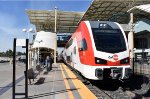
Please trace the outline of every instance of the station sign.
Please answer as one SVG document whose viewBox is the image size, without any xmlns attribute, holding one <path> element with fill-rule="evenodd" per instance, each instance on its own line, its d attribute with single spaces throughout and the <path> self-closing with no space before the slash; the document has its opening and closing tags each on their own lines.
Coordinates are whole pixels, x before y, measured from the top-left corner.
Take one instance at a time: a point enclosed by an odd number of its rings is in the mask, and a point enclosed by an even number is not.
<svg viewBox="0 0 150 99">
<path fill-rule="evenodd" d="M 16 46 L 26 46 L 26 39 L 17 39 L 16 42 Z"/>
</svg>

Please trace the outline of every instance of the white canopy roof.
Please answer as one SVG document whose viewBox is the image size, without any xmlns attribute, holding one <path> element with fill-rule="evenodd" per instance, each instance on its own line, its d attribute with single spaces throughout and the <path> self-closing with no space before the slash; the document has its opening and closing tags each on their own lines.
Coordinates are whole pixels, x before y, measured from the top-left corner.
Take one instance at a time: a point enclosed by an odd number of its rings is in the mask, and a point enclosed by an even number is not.
<svg viewBox="0 0 150 99">
<path fill-rule="evenodd" d="M 33 44 L 33 48 L 45 48 L 54 49 L 54 48 L 55 34 L 50 32 L 49 32 L 39 31 L 41 32 L 37 32 L 37 34 L 35 40 Z"/>
<path fill-rule="evenodd" d="M 128 12 L 130 12 L 134 13 L 134 16 L 140 15 L 143 19 L 144 18 L 150 19 L 150 4 L 148 4 L 144 5 L 136 6 L 128 10 Z"/>
<path fill-rule="evenodd" d="M 128 12 L 139 13 L 142 11 L 144 11 L 148 13 L 150 13 L 150 4 L 148 4 L 144 5 L 136 6 L 128 10 Z"/>
</svg>

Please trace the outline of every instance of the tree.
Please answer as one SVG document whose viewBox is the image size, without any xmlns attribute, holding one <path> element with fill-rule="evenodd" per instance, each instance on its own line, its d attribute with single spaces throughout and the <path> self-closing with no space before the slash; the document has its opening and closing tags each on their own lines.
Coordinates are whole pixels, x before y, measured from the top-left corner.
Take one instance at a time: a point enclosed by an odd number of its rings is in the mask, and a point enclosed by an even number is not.
<svg viewBox="0 0 150 99">
<path fill-rule="evenodd" d="M 17 55 L 21 56 L 19 55 L 25 55 L 25 52 L 17 52 Z"/>
<path fill-rule="evenodd" d="M 10 57 L 13 56 L 13 51 L 10 49 L 6 51 L 6 56 Z"/>
<path fill-rule="evenodd" d="M 5 52 L 0 52 L 0 57 L 4 57 L 5 56 Z"/>
</svg>

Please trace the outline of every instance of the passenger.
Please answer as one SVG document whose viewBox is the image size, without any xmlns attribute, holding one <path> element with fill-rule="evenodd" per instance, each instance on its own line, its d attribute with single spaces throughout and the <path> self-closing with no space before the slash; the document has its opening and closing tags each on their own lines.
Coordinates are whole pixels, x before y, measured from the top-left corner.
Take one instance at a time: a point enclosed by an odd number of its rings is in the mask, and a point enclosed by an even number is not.
<svg viewBox="0 0 150 99">
<path fill-rule="evenodd" d="M 54 57 L 52 53 L 50 55 L 50 70 L 52 70 L 52 65 L 54 61 L 53 62 L 54 58 Z"/>
<path fill-rule="evenodd" d="M 51 55 L 52 63 L 54 63 L 54 56 L 51 52 Z"/>
<path fill-rule="evenodd" d="M 42 56 L 40 61 L 43 66 L 44 64 L 44 58 Z"/>
<path fill-rule="evenodd" d="M 44 63 L 43 63 L 45 67 L 46 63 L 46 57 L 44 57 L 43 60 Z"/>
<path fill-rule="evenodd" d="M 49 71 L 50 63 L 50 57 L 48 55 L 46 58 L 46 67 L 47 71 Z"/>
</svg>

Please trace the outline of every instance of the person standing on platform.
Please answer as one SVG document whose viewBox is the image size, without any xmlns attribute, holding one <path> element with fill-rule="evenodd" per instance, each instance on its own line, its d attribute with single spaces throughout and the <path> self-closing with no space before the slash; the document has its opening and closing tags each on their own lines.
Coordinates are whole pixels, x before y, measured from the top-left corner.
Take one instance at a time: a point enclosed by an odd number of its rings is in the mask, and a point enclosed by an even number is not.
<svg viewBox="0 0 150 99">
<path fill-rule="evenodd" d="M 49 71 L 50 63 L 50 57 L 48 55 L 46 58 L 46 67 L 47 71 Z"/>
<path fill-rule="evenodd" d="M 53 62 L 54 58 L 54 57 L 52 53 L 50 55 L 50 70 L 52 70 L 52 65 L 54 61 Z"/>
</svg>

